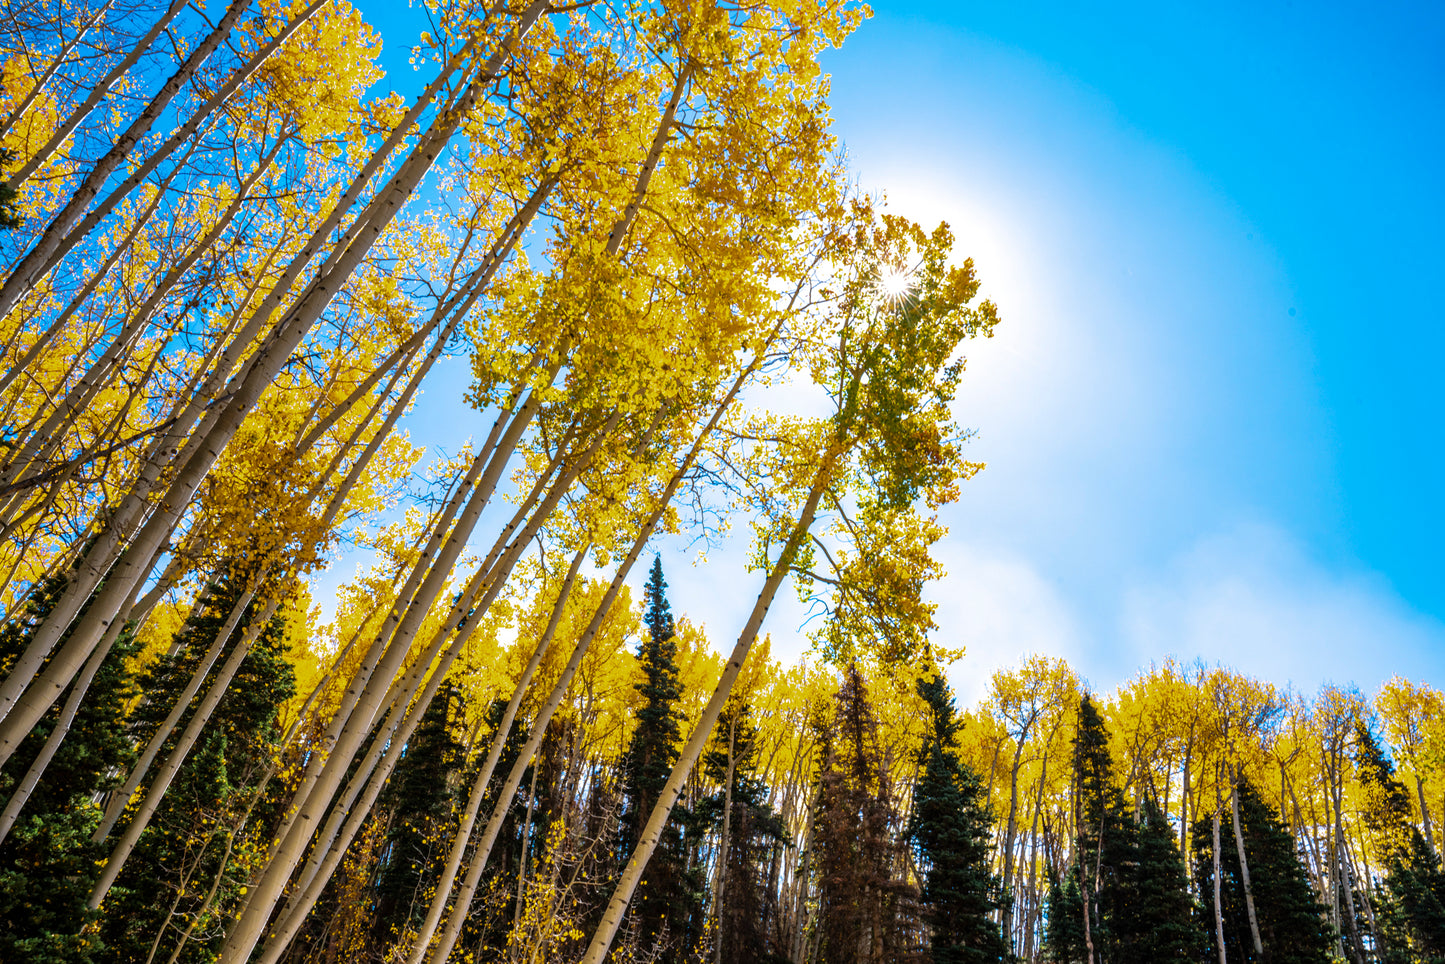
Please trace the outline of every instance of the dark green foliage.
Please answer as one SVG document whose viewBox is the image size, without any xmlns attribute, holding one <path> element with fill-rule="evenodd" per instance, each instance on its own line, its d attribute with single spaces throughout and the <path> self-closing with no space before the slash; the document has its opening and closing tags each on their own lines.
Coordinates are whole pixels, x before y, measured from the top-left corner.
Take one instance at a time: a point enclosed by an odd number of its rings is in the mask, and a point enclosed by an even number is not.
<svg viewBox="0 0 1445 964">
<path fill-rule="evenodd" d="M 0 230 L 12 230 L 19 227 L 22 221 L 15 206 L 18 191 L 7 180 L 0 183 Z M 14 163 L 18 156 L 14 149 L 6 148 L 0 148 L 0 177 L 4 177 L 4 170 Z"/>
<path fill-rule="evenodd" d="M 1182 860 L 1167 822 L 1152 800 L 1132 814 L 1115 782 L 1104 720 L 1089 695 L 1081 699 L 1073 757 L 1078 832 L 1073 860 L 1063 881 L 1051 884 L 1046 950 L 1050 960 L 1061 962 L 1088 961 L 1091 955 L 1100 964 L 1144 964 L 1155 962 L 1195 960 L 1202 945 L 1195 923 Z"/>
<path fill-rule="evenodd" d="M 899 821 L 871 707 L 856 667 L 849 666 L 837 697 L 833 723 L 821 732 L 822 767 L 814 816 L 814 842 L 817 882 L 819 960 L 827 964 L 849 964 L 861 960 L 907 961 L 918 950 L 916 891 L 900 878 L 902 849 L 896 841 Z"/>
<path fill-rule="evenodd" d="M 97 671 L 65 737 L 0 850 L 0 961 L 83 962 L 106 960 L 105 948 L 96 939 L 80 937 L 81 927 L 94 916 L 84 907 L 105 849 L 89 841 L 102 813 L 93 800 L 112 786 L 134 757 L 124 735 L 123 708 L 137 692 L 126 666 L 136 647 L 128 630 L 122 633 Z M 23 651 L 34 627 L 48 614 L 65 587 L 62 579 L 48 579 L 37 587 L 19 617 L 0 629 L 0 667 L 7 668 Z M 58 721 L 62 700 L 46 714 L 0 773 L 0 800 L 7 802 Z"/>
<path fill-rule="evenodd" d="M 397 764 L 378 804 L 388 813 L 387 828 L 376 873 L 375 906 L 372 916 L 372 935 L 383 947 L 426 914 L 426 892 L 435 879 L 439 862 L 449 843 L 447 836 L 458 783 L 456 778 L 465 761 L 465 750 L 454 734 L 453 721 L 461 711 L 459 691 L 446 685 L 431 701 Z M 494 709 L 491 721 L 493 731 L 502 715 Z"/>
<path fill-rule="evenodd" d="M 1195 960 L 1205 943 L 1198 926 L 1189 892 L 1184 862 L 1170 825 L 1153 799 L 1145 799 L 1135 830 L 1135 861 L 1122 872 L 1125 895 L 1120 907 L 1123 923 L 1119 930 L 1121 938 L 1118 960 L 1136 962 L 1185 962 Z"/>
<path fill-rule="evenodd" d="M 954 703 L 943 675 L 938 673 L 918 681 L 918 691 L 930 707 L 933 731 L 922 749 L 920 763 L 922 771 L 914 791 L 913 811 L 907 828 L 924 881 L 920 902 L 930 931 L 929 959 L 936 964 L 977 964 L 1006 960 L 1010 956 L 997 922 L 991 919 L 998 911 L 1000 886 L 990 869 L 990 821 L 982 800 L 984 791 L 976 774 L 959 759 L 954 743 L 959 728 Z"/>
<path fill-rule="evenodd" d="M 1113 776 L 1106 726 L 1090 696 L 1081 697 L 1077 729 L 1073 745 L 1077 835 L 1072 862 L 1066 873 L 1073 879 L 1058 888 L 1064 899 L 1051 905 L 1051 917 L 1066 918 L 1050 922 L 1050 934 L 1078 935 L 1079 944 L 1052 944 L 1046 949 L 1052 961 L 1088 961 L 1091 942 L 1095 961 L 1108 962 L 1120 960 L 1121 950 L 1133 942 L 1126 908 L 1131 882 L 1128 876 L 1136 857 L 1136 830 Z M 1089 919 L 1084 920 L 1086 898 Z"/>
<path fill-rule="evenodd" d="M 1263 964 L 1323 964 L 1331 959 L 1331 934 L 1323 908 L 1317 902 L 1293 838 L 1274 812 L 1247 781 L 1240 784 L 1238 805 L 1258 923 L 1264 950 Z M 1227 957 L 1231 963 L 1260 961 L 1255 954 L 1249 924 L 1231 810 L 1227 807 L 1221 815 L 1221 896 Z M 1213 815 L 1196 823 L 1192 835 L 1197 884 L 1204 899 L 1198 914 L 1210 953 L 1216 953 L 1213 902 Z"/>
<path fill-rule="evenodd" d="M 756 774 L 758 763 L 757 731 L 750 719 L 750 707 L 733 697 L 725 707 L 703 759 L 704 775 L 722 788 L 699 804 L 696 816 L 699 828 L 711 828 L 721 833 L 726 818 L 727 846 L 718 904 L 718 930 L 714 939 L 720 943 L 721 960 L 742 964 L 760 964 L 779 959 L 786 948 L 773 948 L 770 933 L 776 910 L 772 902 L 768 878 L 776 850 L 787 841 L 786 829 L 767 801 L 766 787 Z"/>
<path fill-rule="evenodd" d="M 682 692 L 676 661 L 675 633 L 660 558 L 656 558 L 644 593 L 646 633 L 638 656 L 643 677 L 637 688 L 644 702 L 637 716 L 637 725 L 621 763 L 621 801 L 618 858 L 621 865 L 630 857 L 677 760 L 681 735 L 681 715 L 677 704 Z M 691 862 L 683 834 L 693 817 L 681 803 L 674 807 L 630 905 L 626 928 L 641 953 L 657 953 L 659 962 L 677 961 L 695 944 L 701 931 L 703 885 L 697 868 Z"/>
<path fill-rule="evenodd" d="M 263 847 L 267 831 L 279 812 L 278 786 L 260 786 L 281 738 L 280 710 L 295 692 L 294 670 L 286 658 L 283 621 L 275 616 L 255 640 L 214 711 L 201 738 L 189 754 L 106 899 L 106 911 L 100 932 L 115 962 L 144 962 L 156 951 L 163 960 L 184 940 L 180 961 L 210 961 L 222 938 L 228 913 L 238 905 L 248 871 L 241 856 L 254 847 Z M 241 586 L 230 581 L 215 587 L 209 600 L 176 636 L 175 656 L 161 658 L 141 675 L 140 685 L 147 698 L 134 714 L 148 735 L 171 708 L 204 652 L 211 646 L 241 596 Z M 252 600 L 211 671 L 212 675 L 241 641 L 260 606 Z M 158 762 L 171 752 L 171 741 L 164 744 Z M 176 736 L 189 720 L 189 712 L 182 717 Z"/>
<path fill-rule="evenodd" d="M 1044 937 L 1044 953 L 1047 960 L 1059 962 L 1071 962 L 1087 960 L 1088 953 L 1083 925 L 1082 898 L 1079 888 L 1077 874 L 1069 873 L 1060 881 L 1059 877 L 1051 871 L 1046 906 L 1046 923 Z"/>
<path fill-rule="evenodd" d="M 1413 811 L 1407 789 L 1395 778 L 1393 766 L 1368 728 L 1357 722 L 1355 759 L 1367 798 L 1366 821 L 1385 855 L 1386 873 L 1376 904 L 1384 960 L 1392 964 L 1438 964 L 1445 961 L 1445 876 L 1438 856 L 1434 854 L 1413 822 Z"/>
</svg>

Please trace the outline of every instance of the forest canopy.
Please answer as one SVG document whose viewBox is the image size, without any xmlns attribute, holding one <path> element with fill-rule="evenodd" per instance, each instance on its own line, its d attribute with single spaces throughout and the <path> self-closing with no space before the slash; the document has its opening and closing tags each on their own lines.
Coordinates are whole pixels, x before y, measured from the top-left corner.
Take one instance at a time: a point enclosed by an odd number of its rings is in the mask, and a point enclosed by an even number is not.
<svg viewBox="0 0 1445 964">
<path fill-rule="evenodd" d="M 594 2 L 431 0 L 414 56 L 425 85 L 411 102 L 388 91 L 378 64 L 381 38 L 342 0 L 15 0 L 0 16 L 0 741 L 0 960 L 125 962 L 766 961 L 1445 960 L 1441 693 L 1398 679 L 1371 698 L 1336 687 L 1308 699 L 1218 667 L 1159 665 L 1107 696 L 1042 656 L 996 676 L 982 706 L 959 710 L 945 679 L 960 658 L 928 597 L 942 510 L 977 471 L 953 406 L 970 339 L 992 336 L 1001 319 L 947 225 L 917 225 L 855 188 L 831 124 L 822 54 L 842 44 L 869 13 L 853 0 Z M 654 549 L 666 536 L 707 544 L 731 526 L 750 532 L 760 595 L 719 640 L 688 621 Z M 412 444 L 403 421 L 445 357 L 470 363 L 469 390 L 446 403 L 484 418 L 486 434 L 445 455 Z M 773 661 L 763 620 L 784 590 L 809 604 L 812 649 L 794 666 Z M 323 617 L 310 586 L 346 544 L 374 554 Z M 804 412 L 769 408 L 776 386 L 805 386 L 818 403 Z"/>
</svg>

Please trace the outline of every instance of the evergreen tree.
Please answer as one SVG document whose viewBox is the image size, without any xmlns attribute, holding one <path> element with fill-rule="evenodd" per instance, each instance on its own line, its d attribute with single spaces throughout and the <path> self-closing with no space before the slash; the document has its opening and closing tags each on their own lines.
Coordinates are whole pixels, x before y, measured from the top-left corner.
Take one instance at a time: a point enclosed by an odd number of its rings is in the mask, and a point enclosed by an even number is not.
<svg viewBox="0 0 1445 964">
<path fill-rule="evenodd" d="M 1130 813 L 1115 779 L 1104 720 L 1089 695 L 1081 698 L 1073 756 L 1075 786 L 1077 837 L 1068 879 L 1051 887 L 1046 949 L 1052 961 L 1068 962 L 1093 960 L 1102 964 L 1146 964 L 1153 961 L 1188 961 L 1196 956 L 1200 943 L 1192 912 L 1183 863 L 1165 817 L 1150 801 L 1136 814 Z"/>
<path fill-rule="evenodd" d="M 1082 900 L 1076 872 L 1067 873 L 1062 878 L 1051 868 L 1049 876 L 1049 889 L 1046 902 L 1046 916 L 1043 948 L 1045 959 L 1054 962 L 1075 962 L 1088 960 L 1088 953 L 1083 926 Z"/>
<path fill-rule="evenodd" d="M 1079 945 L 1055 945 L 1048 948 L 1052 961 L 1095 961 L 1107 964 L 1120 960 L 1121 948 L 1132 943 L 1128 907 L 1132 867 L 1137 857 L 1136 831 L 1114 777 L 1105 724 L 1092 699 L 1086 694 L 1081 699 L 1073 751 L 1077 834 L 1069 873 L 1073 887 L 1060 887 L 1061 892 L 1080 895 L 1077 902 L 1068 898 L 1054 903 L 1050 913 L 1076 919 L 1051 922 L 1050 933 L 1080 936 Z"/>
<path fill-rule="evenodd" d="M 644 701 L 637 715 L 637 727 L 622 760 L 622 807 L 619 832 L 619 864 L 624 864 L 633 851 L 678 757 L 682 723 L 678 702 L 683 690 L 677 670 L 675 632 L 660 557 L 655 559 L 644 594 L 646 632 L 638 655 L 643 678 L 636 688 Z M 643 953 L 654 953 L 662 964 L 682 959 L 683 951 L 692 947 L 700 933 L 703 888 L 697 868 L 690 866 L 683 834 L 692 816 L 681 804 L 674 807 L 629 908 L 627 927 L 633 941 Z"/>
<path fill-rule="evenodd" d="M 1331 936 L 1323 908 L 1318 904 L 1293 838 L 1274 812 L 1247 781 L 1240 782 L 1238 806 L 1258 924 L 1264 953 L 1261 964 L 1323 964 L 1331 959 Z M 1221 814 L 1221 904 L 1224 922 L 1226 956 L 1231 963 L 1261 961 L 1254 952 L 1231 811 Z M 1212 814 L 1195 824 L 1193 835 L 1196 881 L 1202 893 L 1213 894 Z M 1207 945 L 1214 947 L 1212 899 L 1199 909 L 1200 924 L 1208 931 Z"/>
<path fill-rule="evenodd" d="M 387 947 L 425 913 L 426 891 L 435 877 L 437 859 L 445 850 L 456 789 L 456 775 L 464 760 L 464 749 L 453 733 L 453 721 L 460 714 L 460 692 L 447 684 L 430 703 L 397 764 L 378 803 L 389 817 L 376 878 L 372 934 L 377 945 Z"/>
<path fill-rule="evenodd" d="M 920 753 L 921 775 L 914 790 L 913 810 L 908 829 L 923 877 L 922 907 L 930 932 L 929 959 L 936 964 L 975 964 L 1005 960 L 1010 956 L 997 922 L 992 919 L 999 907 L 999 880 L 989 871 L 990 821 L 982 800 L 984 791 L 976 774 L 960 760 L 954 745 L 959 728 L 954 703 L 943 674 L 936 672 L 918 681 L 918 691 L 930 708 L 933 728 Z"/>
<path fill-rule="evenodd" d="M 770 946 L 770 928 L 774 912 L 767 886 L 769 856 L 787 839 L 784 823 L 767 802 L 766 787 L 756 774 L 758 762 L 757 730 L 750 720 L 750 708 L 734 695 L 725 707 L 703 759 L 704 775 L 721 788 L 698 806 L 698 823 L 722 834 L 726 829 L 726 852 L 721 855 L 720 893 L 716 893 L 718 928 L 715 936 L 722 961 L 738 964 L 758 964 L 786 960 L 783 950 Z"/>
<path fill-rule="evenodd" d="M 262 791 L 260 781 L 281 741 L 280 710 L 295 693 L 294 669 L 287 658 L 283 619 L 276 615 L 259 634 L 216 707 L 201 741 L 191 750 L 106 899 L 106 912 L 100 932 L 115 962 L 144 962 L 158 956 L 166 960 L 180 943 L 180 961 L 208 961 L 214 956 L 230 912 L 240 903 L 249 869 L 245 855 L 260 844 L 281 810 L 281 786 L 273 782 Z M 210 647 L 241 595 L 241 580 L 228 580 L 215 587 L 209 599 L 176 635 L 173 657 L 162 657 L 139 676 L 139 687 L 148 697 L 133 714 L 149 732 L 171 708 L 204 651 Z M 215 666 L 241 641 L 261 604 L 254 600 L 243 614 Z M 171 752 L 171 740 L 162 745 L 160 760 Z M 174 738 L 190 719 L 183 715 Z"/>
<path fill-rule="evenodd" d="M 1185 866 L 1171 826 L 1152 798 L 1146 798 L 1135 831 L 1136 860 L 1125 870 L 1123 883 L 1126 894 L 1120 905 L 1120 912 L 1127 922 L 1119 929 L 1121 936 L 1118 960 L 1132 964 L 1147 964 L 1151 962 L 1186 962 L 1196 960 L 1204 944 L 1188 888 Z"/>
<path fill-rule="evenodd" d="M 817 882 L 817 937 L 822 964 L 853 964 L 857 961 L 906 960 L 916 949 L 917 892 L 896 871 L 902 855 L 894 836 L 899 824 L 887 771 L 878 743 L 877 726 L 857 667 L 849 665 L 837 697 L 833 724 L 820 735 L 823 763 L 814 818 L 814 842 Z"/>
<path fill-rule="evenodd" d="M 1376 905 L 1385 960 L 1391 964 L 1438 964 L 1445 961 L 1445 876 L 1438 856 L 1433 853 L 1413 821 L 1413 812 L 1408 791 L 1395 777 L 1395 770 L 1369 729 L 1357 720 L 1355 757 L 1360 779 L 1366 791 L 1366 817 L 1368 826 L 1385 857 L 1386 872 L 1383 891 Z"/>
<path fill-rule="evenodd" d="M 0 845 L 0 961 L 79 964 L 108 959 L 103 943 L 91 937 L 81 938 L 80 929 L 95 916 L 85 906 L 105 848 L 89 841 L 102 813 L 95 800 L 116 784 L 135 756 L 126 737 L 122 711 L 138 692 L 127 664 L 137 648 L 128 628 L 123 631 L 97 671 L 67 733 L 7 838 Z M 65 579 L 56 577 L 40 582 L 17 617 L 0 628 L 0 677 L 25 649 L 33 629 L 48 614 L 65 588 Z M 0 772 L 0 799 L 7 803 L 58 722 L 63 697 L 39 722 Z"/>
</svg>

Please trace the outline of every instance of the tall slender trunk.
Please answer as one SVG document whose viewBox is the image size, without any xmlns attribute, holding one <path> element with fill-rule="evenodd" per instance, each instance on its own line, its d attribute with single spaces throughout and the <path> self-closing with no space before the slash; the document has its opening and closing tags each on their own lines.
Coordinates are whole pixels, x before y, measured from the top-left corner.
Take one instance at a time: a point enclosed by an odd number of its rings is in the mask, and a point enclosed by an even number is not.
<svg viewBox="0 0 1445 964">
<path fill-rule="evenodd" d="M 733 801 L 733 787 L 735 772 L 735 756 L 737 720 L 736 716 L 730 721 L 727 763 L 725 779 L 723 821 L 720 836 L 714 887 L 714 900 L 716 911 L 717 925 L 715 933 L 714 964 L 722 964 L 722 937 L 726 919 L 725 910 L 725 894 Z"/>
<path fill-rule="evenodd" d="M 100 158 L 73 192 L 69 200 L 43 231 L 38 241 L 13 269 L 0 288 L 0 318 L 7 317 L 20 299 L 31 290 L 56 263 L 57 253 L 109 178 L 133 152 L 140 141 L 166 110 L 181 89 L 210 57 L 230 33 L 236 22 L 249 4 L 250 0 L 233 0 L 228 9 L 215 26 L 165 82 L 124 133 L 120 135 L 107 153 Z"/>
<path fill-rule="evenodd" d="M 474 854 L 461 888 L 430 957 L 432 964 L 444 964 L 455 945 L 501 825 L 526 768 L 541 742 L 547 726 L 566 693 L 574 676 L 634 564 L 664 515 L 667 507 L 699 458 L 705 445 L 748 381 L 764 362 L 767 353 L 759 351 L 746 369 L 737 375 L 728 391 L 717 404 L 709 421 L 698 433 L 691 448 L 658 497 L 651 515 L 640 529 L 628 554 L 619 566 L 614 578 L 545 704 L 532 723 L 532 732 L 501 790 Z M 408 958 L 409 964 L 418 964 L 425 955 L 431 934 L 420 933 Z"/>
<path fill-rule="evenodd" d="M 0 843 L 5 840 L 49 764 L 66 736 L 90 684 L 124 628 L 124 622 L 117 620 L 87 662 L 81 673 L 73 683 L 70 694 L 61 710 L 60 716 L 37 756 L 12 794 L 0 818 Z"/>
<path fill-rule="evenodd" d="M 586 551 L 586 546 L 576 552 L 566 574 L 548 623 L 517 683 L 491 742 L 484 762 L 475 779 L 446 860 L 434 890 L 427 916 L 420 928 L 413 946 L 412 957 L 417 957 L 428 945 L 447 903 L 482 801 L 510 732 L 522 700 L 554 637 L 563 615 Z"/>
<path fill-rule="evenodd" d="M 40 74 L 35 77 L 30 89 L 17 105 L 0 123 L 0 138 L 4 138 L 23 120 L 45 87 L 67 63 L 67 59 L 94 26 L 100 21 L 113 5 L 114 0 L 105 0 L 80 24 L 74 36 L 61 44 L 52 60 Z M 12 179 L 12 187 L 16 186 Z"/>
<path fill-rule="evenodd" d="M 294 805 L 288 828 L 249 895 L 250 900 L 227 938 L 227 954 L 246 959 L 270 916 L 270 908 L 281 898 L 292 869 L 301 860 L 314 835 L 318 819 L 327 811 L 359 748 L 388 704 L 404 709 L 432 656 L 418 664 L 403 687 L 392 682 L 411 649 L 411 642 L 443 586 L 500 473 L 500 460 L 494 456 L 481 484 L 396 631 L 381 661 L 362 691 L 348 720 L 342 725 L 331 752 L 302 802 Z M 578 473 L 584 470 L 603 440 L 621 417 L 616 412 L 589 446 L 555 483 L 526 529 L 510 540 L 515 522 L 505 530 L 497 543 L 509 545 L 498 571 L 490 571 L 491 561 L 474 577 L 466 592 L 454 605 L 437 637 L 438 643 L 451 633 L 468 613 L 476 593 L 486 586 L 486 595 L 476 604 L 483 612 L 501 590 L 507 574 Z M 319 842 L 305 872 L 312 883 L 291 902 L 292 910 L 285 915 L 285 927 L 272 930 L 261 961 L 276 960 L 302 921 L 295 911 L 318 897 L 323 864 L 333 866 L 340 856 L 332 846 L 323 851 Z M 413 726 L 419 721 L 427 697 L 416 704 Z M 354 835 L 364 811 L 344 832 Z M 454 659 L 460 645 L 454 643 L 445 659 Z M 338 809 L 328 828 L 347 815 Z M 481 616 L 467 626 L 469 634 Z M 387 770 L 395 761 L 394 754 L 386 763 Z M 369 793 L 380 792 L 379 781 Z"/>
<path fill-rule="evenodd" d="M 255 591 L 254 586 L 245 591 L 234 606 L 171 709 L 136 761 L 122 787 L 111 795 L 100 823 L 90 839 L 97 844 L 106 839 L 143 780 L 151 764 L 173 732 L 212 668 L 253 598 Z"/>
<path fill-rule="evenodd" d="M 72 639 L 51 664 L 49 678 L 32 682 L 34 674 L 107 570 L 119 568 L 116 586 L 144 577 L 137 569 L 137 557 L 147 560 L 166 537 L 227 443 L 301 338 L 317 319 L 439 157 L 441 149 L 493 79 L 520 38 L 548 7 L 548 0 L 534 0 L 519 17 L 510 34 L 477 73 L 458 102 L 440 115 L 397 172 L 350 228 L 285 319 L 229 383 L 226 403 L 209 412 L 183 448 L 179 440 L 216 390 L 210 383 L 228 376 L 226 358 L 164 439 L 134 488 L 99 535 L 77 571 L 77 576 L 0 688 L 0 764 L 10 756 L 17 741 L 56 698 L 56 691 L 76 672 L 111 616 L 115 600 L 108 598 L 110 586 L 72 633 Z M 242 350 L 259 334 L 261 324 L 282 304 L 300 271 L 341 218 L 343 207 L 340 203 L 312 236 L 312 242 L 297 256 L 235 344 Z M 419 117 L 445 76 L 444 72 L 354 179 L 342 200 L 355 199 L 383 159 L 403 139 L 409 120 Z M 173 463 L 179 469 L 158 509 L 127 551 L 120 549 L 149 499 L 163 468 Z"/>
<path fill-rule="evenodd" d="M 1218 964 L 1227 964 L 1222 905 L 1220 810 L 1223 804 L 1216 785 L 1216 806 L 1212 819 L 1213 911 Z"/>
<path fill-rule="evenodd" d="M 10 179 L 7 185 L 17 189 L 36 172 L 60 147 L 94 110 L 115 85 L 139 60 L 154 41 L 187 5 L 187 0 L 174 0 L 141 39 L 128 50 L 123 58 L 91 90 L 84 101 L 74 109 L 56 129 L 47 143 L 41 146 Z"/>
<path fill-rule="evenodd" d="M 721 678 L 694 728 L 653 808 L 636 848 L 620 878 L 581 964 L 603 964 L 641 876 L 658 845 L 665 825 L 681 791 L 713 729 L 776 594 L 790 570 L 798 549 L 810 531 L 819 504 L 827 488 L 840 453 L 833 451 L 824 456 L 811 489 L 787 542 L 772 569 L 725 666 Z"/>
<path fill-rule="evenodd" d="M 157 772 L 146 795 L 104 865 L 87 901 L 88 907 L 94 910 L 99 908 L 158 807 L 162 798 L 184 763 L 202 730 L 226 692 L 237 671 L 279 606 L 281 595 L 277 594 L 248 626 L 244 636 L 235 646 L 170 753 Z"/>
<path fill-rule="evenodd" d="M 1232 819 L 1234 834 L 1241 873 L 1241 880 L 1244 892 L 1247 912 L 1256 958 L 1262 960 L 1264 952 L 1251 881 L 1238 802 L 1238 775 L 1232 771 L 1231 798 Z"/>
</svg>

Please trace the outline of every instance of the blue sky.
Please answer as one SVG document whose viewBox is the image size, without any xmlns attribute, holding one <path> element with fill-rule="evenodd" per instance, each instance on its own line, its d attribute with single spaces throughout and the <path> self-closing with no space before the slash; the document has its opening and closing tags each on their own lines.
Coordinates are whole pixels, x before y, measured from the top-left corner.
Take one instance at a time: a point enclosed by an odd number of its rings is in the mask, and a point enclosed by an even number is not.
<svg viewBox="0 0 1445 964">
<path fill-rule="evenodd" d="M 1425 5 L 1208 4 L 923 3 L 875 2 L 875 16 L 829 60 L 836 125 L 860 184 L 919 221 L 949 220 L 1005 319 L 995 339 L 972 346 L 958 417 L 979 432 L 970 455 L 990 463 L 947 517 L 952 532 L 940 552 L 951 573 L 938 589 L 940 636 L 969 650 L 951 675 L 965 699 L 981 695 L 990 672 L 1036 650 L 1063 656 L 1104 689 L 1164 655 L 1219 661 L 1310 692 L 1327 679 L 1372 688 L 1394 672 L 1445 684 L 1445 517 L 1441 379 L 1445 189 L 1439 171 L 1445 146 L 1445 12 Z M 739 579 L 741 546 L 726 546 L 698 567 L 679 548 L 663 547 L 675 608 L 704 622 L 720 645 L 742 624 L 755 580 Z M 456 448 L 448 387 L 437 386 L 410 420 L 414 436 Z M 387 39 L 386 59 L 396 77 L 416 28 L 367 1 L 359 5 Z M 796 612 L 783 607 L 769 619 L 778 655 L 796 652 Z"/>
</svg>

